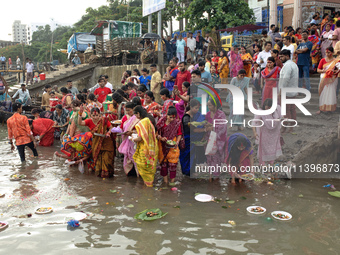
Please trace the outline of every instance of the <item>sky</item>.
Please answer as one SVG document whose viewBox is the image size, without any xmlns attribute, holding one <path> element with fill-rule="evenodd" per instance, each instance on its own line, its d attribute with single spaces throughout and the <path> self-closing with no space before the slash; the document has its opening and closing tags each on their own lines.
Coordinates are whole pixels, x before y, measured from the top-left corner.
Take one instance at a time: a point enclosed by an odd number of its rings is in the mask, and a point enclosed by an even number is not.
<svg viewBox="0 0 340 255">
<path fill-rule="evenodd" d="M 68 24 L 73 24 L 80 20 L 81 17 L 86 13 L 85 11 L 88 7 L 97 8 L 102 5 L 106 5 L 108 4 L 106 0 L 28 0 L 1 0 L 1 17 L 0 40 L 12 40 L 12 36 L 7 34 L 12 34 L 12 25 L 15 20 L 21 20 L 22 24 L 30 25 L 32 23 L 45 23 L 49 24 L 52 18 L 58 22 Z"/>
</svg>

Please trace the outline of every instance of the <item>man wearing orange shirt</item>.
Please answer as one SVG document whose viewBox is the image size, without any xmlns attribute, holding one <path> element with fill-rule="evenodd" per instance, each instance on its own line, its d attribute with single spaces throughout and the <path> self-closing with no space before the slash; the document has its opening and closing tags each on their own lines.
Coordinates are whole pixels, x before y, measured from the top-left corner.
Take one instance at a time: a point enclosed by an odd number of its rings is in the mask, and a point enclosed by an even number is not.
<svg viewBox="0 0 340 255">
<path fill-rule="evenodd" d="M 21 161 L 24 162 L 25 160 L 25 146 L 29 147 L 32 151 L 34 155 L 34 157 L 38 157 L 38 153 L 36 149 L 36 143 L 34 139 L 32 131 L 31 131 L 27 116 L 21 115 L 22 111 L 22 105 L 19 103 L 14 103 L 12 106 L 13 112 L 15 112 L 14 115 L 7 120 L 8 136 L 11 146 L 11 150 L 14 150 L 13 137 L 15 140 L 16 146 L 18 150 Z"/>
</svg>

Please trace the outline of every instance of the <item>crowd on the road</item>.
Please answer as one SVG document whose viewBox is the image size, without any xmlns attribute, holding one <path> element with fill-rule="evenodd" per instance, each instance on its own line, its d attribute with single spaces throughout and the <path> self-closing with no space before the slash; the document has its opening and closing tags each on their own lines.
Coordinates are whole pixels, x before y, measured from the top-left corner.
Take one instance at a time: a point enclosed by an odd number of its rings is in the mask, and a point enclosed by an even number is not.
<svg viewBox="0 0 340 255">
<path fill-rule="evenodd" d="M 280 99 L 282 88 L 291 88 L 304 87 L 310 91 L 309 73 L 315 71 L 322 73 L 319 87 L 320 103 L 320 111 L 328 112 L 336 109 L 338 77 L 340 68 L 340 20 L 333 24 L 333 19 L 328 19 L 326 15 L 320 26 L 313 21 L 308 29 L 303 31 L 299 28 L 286 27 L 281 35 L 273 24 L 268 32 L 263 30 L 261 39 L 255 40 L 250 52 L 248 48 L 234 44 L 229 53 L 204 50 L 204 42 L 213 42 L 198 35 L 191 44 L 191 33 L 186 43 L 182 43 L 181 35 L 176 42 L 177 50 L 175 58 L 169 51 L 168 59 L 170 63 L 162 75 L 156 65 L 152 64 L 149 70 L 145 68 L 125 71 L 122 76 L 120 89 L 108 82 L 109 77 L 104 75 L 100 76 L 96 85 L 80 92 L 69 82 L 59 90 L 57 86 L 46 85 L 42 100 L 42 109 L 33 109 L 34 120 L 30 121 L 22 114 L 22 106 L 27 104 L 25 84 L 13 97 L 20 96 L 11 107 L 15 113 L 7 122 L 9 137 L 14 150 L 13 137 L 22 161 L 25 160 L 24 147 L 29 146 L 37 157 L 36 145 L 51 146 L 55 138 L 61 140 L 61 149 L 56 155 L 66 159 L 72 163 L 82 165 L 85 161 L 89 170 L 104 178 L 113 177 L 116 152 L 124 155 L 124 170 L 127 175 L 140 175 L 147 186 L 152 186 L 157 168 L 166 182 L 175 183 L 177 165 L 180 163 L 183 174 L 191 175 L 195 165 L 206 163 L 209 167 L 223 163 L 237 167 L 254 165 L 254 160 L 252 142 L 242 133 L 227 134 L 227 125 L 213 125 L 214 120 L 228 119 L 221 108 L 220 93 L 215 84 L 227 84 L 230 76 L 230 83 L 242 90 L 246 101 L 251 84 L 255 87 L 254 94 L 261 94 L 261 108 L 265 110 L 270 109 L 273 103 L 272 96 L 275 89 Z M 288 128 L 281 129 L 280 123 L 267 120 L 282 119 L 280 105 L 272 114 L 253 118 L 265 124 L 261 127 L 252 129 L 258 145 L 257 157 L 259 164 L 272 163 L 282 154 L 282 142 L 281 133 L 293 131 L 293 120 Z M 244 115 L 233 115 L 233 98 L 230 92 L 226 100 L 230 107 L 229 122 L 241 132 Z M 289 103 L 286 107 L 287 119 L 296 120 L 295 105 Z M 207 114 L 202 114 L 202 93 L 207 93 Z M 299 96 L 294 91 L 285 95 L 291 99 Z M 238 176 L 231 172 L 233 183 Z M 188 48 L 186 55 L 182 51 L 187 44 Z M 219 177 L 217 172 L 211 177 Z"/>
</svg>

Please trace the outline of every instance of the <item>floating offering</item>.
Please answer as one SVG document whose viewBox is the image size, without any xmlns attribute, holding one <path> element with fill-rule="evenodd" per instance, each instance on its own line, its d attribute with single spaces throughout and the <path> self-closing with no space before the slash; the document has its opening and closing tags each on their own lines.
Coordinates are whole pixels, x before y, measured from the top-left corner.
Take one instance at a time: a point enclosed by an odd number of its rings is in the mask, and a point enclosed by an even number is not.
<svg viewBox="0 0 340 255">
<path fill-rule="evenodd" d="M 240 178 L 244 180 L 253 180 L 254 178 L 254 174 L 250 173 L 245 174 L 241 175 L 240 174 Z"/>
<path fill-rule="evenodd" d="M 10 180 L 13 181 L 19 181 L 27 177 L 25 176 L 27 175 L 21 174 L 14 174 L 10 176 Z"/>
<path fill-rule="evenodd" d="M 35 212 L 37 214 L 47 214 L 52 212 L 53 210 L 53 208 L 51 207 L 42 207 L 38 208 Z"/>
<path fill-rule="evenodd" d="M 273 218 L 280 220 L 286 221 L 292 219 L 292 215 L 290 213 L 283 211 L 273 211 L 271 214 Z"/>
<path fill-rule="evenodd" d="M 146 221 L 150 221 L 162 218 L 163 217 L 168 214 L 166 213 L 164 213 L 158 208 L 154 209 L 147 209 L 135 215 L 134 218 L 140 220 Z"/>
<path fill-rule="evenodd" d="M 214 201 L 214 197 L 210 195 L 206 194 L 199 194 L 195 196 L 195 200 L 201 202 L 209 202 Z"/>
<path fill-rule="evenodd" d="M 8 223 L 6 222 L 0 222 L 0 230 L 2 230 L 8 227 Z"/>
<path fill-rule="evenodd" d="M 266 209 L 264 207 L 258 206 L 249 206 L 248 208 L 247 206 L 247 210 L 249 213 L 256 214 L 262 214 L 266 212 Z"/>
</svg>

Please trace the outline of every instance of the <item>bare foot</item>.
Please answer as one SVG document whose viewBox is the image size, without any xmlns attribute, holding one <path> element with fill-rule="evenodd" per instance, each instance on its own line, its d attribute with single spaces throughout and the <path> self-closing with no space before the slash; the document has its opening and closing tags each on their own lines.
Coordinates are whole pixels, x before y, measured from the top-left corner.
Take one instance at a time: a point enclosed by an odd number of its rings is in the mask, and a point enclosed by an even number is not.
<svg viewBox="0 0 340 255">
<path fill-rule="evenodd" d="M 167 184 L 168 182 L 168 176 L 164 176 L 163 178 L 163 182 Z"/>
<path fill-rule="evenodd" d="M 235 186 L 236 182 L 234 176 L 231 180 L 231 184 L 234 184 Z"/>
<path fill-rule="evenodd" d="M 175 178 L 173 178 L 171 179 L 170 180 L 171 183 L 175 183 Z"/>
</svg>

